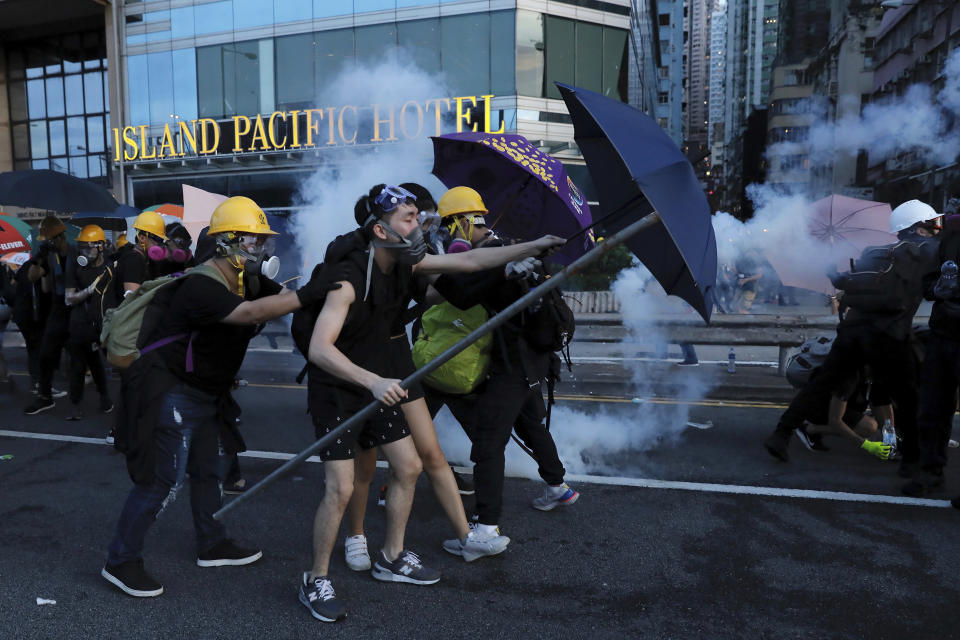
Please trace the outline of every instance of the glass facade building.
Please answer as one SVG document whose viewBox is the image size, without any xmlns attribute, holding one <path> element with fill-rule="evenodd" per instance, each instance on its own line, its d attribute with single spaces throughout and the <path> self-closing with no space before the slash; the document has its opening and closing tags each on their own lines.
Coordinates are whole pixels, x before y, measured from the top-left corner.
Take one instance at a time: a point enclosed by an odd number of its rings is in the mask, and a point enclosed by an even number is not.
<svg viewBox="0 0 960 640">
<path fill-rule="evenodd" d="M 17 170 L 32 169 L 52 169 L 110 185 L 108 134 L 110 127 L 106 48 L 102 31 L 94 30 L 14 43 L 5 48 L 7 89 L 11 132 L 13 168 Z"/>
<path fill-rule="evenodd" d="M 659 58 L 650 18 L 656 12 L 655 0 L 383 0 L 118 0 L 103 8 L 102 28 L 4 46 L 10 114 L 13 168 L 51 168 L 111 185 L 119 198 L 137 206 L 179 200 L 179 186 L 184 183 L 221 193 L 247 193 L 272 209 L 288 207 L 304 174 L 331 160 L 327 148 L 268 150 L 233 144 L 239 118 L 281 116 L 276 130 L 270 121 L 269 135 L 310 128 L 309 113 L 335 104 L 333 81 L 345 68 L 371 66 L 392 56 L 440 81 L 446 98 L 477 96 L 479 103 L 468 106 L 472 120 L 521 134 L 568 165 L 571 175 L 595 201 L 566 108 L 553 82 L 561 81 L 596 91 L 653 113 L 656 80 L 653 68 Z M 145 154 L 145 148 L 160 149 L 166 129 L 171 129 L 181 152 L 185 133 L 201 136 L 204 121 L 217 125 L 224 134 L 211 152 Z M 442 117 L 447 130 L 455 123 L 453 110 Z M 396 87 L 398 105 L 404 103 L 404 86 Z M 362 119 L 370 105 L 357 105 Z"/>
</svg>

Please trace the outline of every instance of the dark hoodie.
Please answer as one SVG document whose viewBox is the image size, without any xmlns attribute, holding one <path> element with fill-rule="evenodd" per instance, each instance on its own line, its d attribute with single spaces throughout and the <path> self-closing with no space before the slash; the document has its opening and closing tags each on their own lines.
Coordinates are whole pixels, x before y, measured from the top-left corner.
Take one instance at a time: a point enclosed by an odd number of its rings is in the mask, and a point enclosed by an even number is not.
<svg viewBox="0 0 960 640">
<path fill-rule="evenodd" d="M 944 216 L 943 230 L 940 235 L 939 249 L 937 253 L 937 262 L 925 277 L 926 293 L 925 297 L 934 302 L 929 321 L 929 328 L 940 337 L 960 342 L 960 317 L 955 310 L 948 311 L 947 301 L 936 299 L 933 293 L 934 286 L 938 280 L 942 263 L 951 260 L 960 264 L 960 215 Z M 948 301 L 956 305 L 959 300 Z"/>
</svg>

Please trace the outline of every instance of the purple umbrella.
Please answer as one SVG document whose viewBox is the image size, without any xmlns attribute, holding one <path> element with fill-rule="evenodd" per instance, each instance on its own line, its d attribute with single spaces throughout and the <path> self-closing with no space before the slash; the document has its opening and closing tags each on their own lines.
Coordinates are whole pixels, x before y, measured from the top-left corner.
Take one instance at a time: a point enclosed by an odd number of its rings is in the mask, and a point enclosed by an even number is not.
<svg viewBox="0 0 960 640">
<path fill-rule="evenodd" d="M 432 171 L 447 187 L 468 186 L 479 192 L 489 212 L 486 222 L 504 237 L 530 241 L 547 233 L 569 238 L 576 235 L 592 224 L 590 209 L 581 191 L 567 175 L 561 162 L 537 149 L 523 136 L 512 134 L 494 134 L 465 132 L 432 137 L 434 148 L 434 166 Z M 584 254 L 593 244 L 592 230 L 577 237 L 550 259 L 565 264 Z"/>
</svg>

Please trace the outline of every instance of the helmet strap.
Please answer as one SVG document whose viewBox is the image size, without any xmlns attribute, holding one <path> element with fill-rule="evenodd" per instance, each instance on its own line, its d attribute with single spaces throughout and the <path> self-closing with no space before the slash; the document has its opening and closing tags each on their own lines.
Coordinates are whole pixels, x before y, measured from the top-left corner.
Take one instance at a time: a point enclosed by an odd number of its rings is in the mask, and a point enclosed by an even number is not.
<svg viewBox="0 0 960 640">
<path fill-rule="evenodd" d="M 239 295 L 242 299 L 244 295 L 244 285 L 243 280 L 244 266 L 240 259 L 236 254 L 232 254 L 225 257 L 228 264 L 237 270 L 238 284 Z"/>
</svg>

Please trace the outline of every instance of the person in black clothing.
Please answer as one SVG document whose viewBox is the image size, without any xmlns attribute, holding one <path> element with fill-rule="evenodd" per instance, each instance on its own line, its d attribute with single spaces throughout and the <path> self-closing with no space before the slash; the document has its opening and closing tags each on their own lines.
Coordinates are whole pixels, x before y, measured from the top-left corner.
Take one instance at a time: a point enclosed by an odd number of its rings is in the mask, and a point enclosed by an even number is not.
<svg viewBox="0 0 960 640">
<path fill-rule="evenodd" d="M 936 269 L 938 243 L 935 237 L 940 227 L 940 216 L 932 208 L 916 201 L 910 201 L 897 207 L 891 214 L 891 233 L 896 233 L 899 241 L 892 253 L 894 261 L 891 268 L 901 284 L 904 298 L 896 311 L 867 311 L 851 306 L 841 297 L 841 317 L 836 338 L 822 367 L 826 385 L 836 394 L 840 393 L 847 381 L 865 366 L 869 366 L 875 384 L 888 392 L 894 407 L 902 457 L 898 473 L 903 477 L 911 477 L 917 468 L 919 449 L 916 422 L 917 403 L 916 362 L 912 344 L 912 320 L 924 295 L 924 281 L 928 274 Z M 840 290 L 844 282 L 838 281 Z"/>
<path fill-rule="evenodd" d="M 41 377 L 40 356 L 43 332 L 49 308 L 49 298 L 40 296 L 40 283 L 31 281 L 29 277 L 29 260 L 12 275 L 13 296 L 12 309 L 12 319 L 21 333 L 25 343 L 27 354 L 27 364 L 31 389 L 35 395 L 38 391 Z"/>
<path fill-rule="evenodd" d="M 159 265 L 167 255 L 165 244 L 167 240 L 162 216 L 154 211 L 144 211 L 135 220 L 133 226 L 137 232 L 136 241 L 132 249 L 119 248 L 116 255 L 117 269 L 115 278 L 118 303 L 130 292 L 135 291 L 143 282 L 159 277 Z"/>
<path fill-rule="evenodd" d="M 257 282 L 258 295 L 251 294 L 267 237 L 273 234 L 261 209 L 247 197 L 232 197 L 220 204 L 213 214 L 209 231 L 217 241 L 217 255 L 157 292 L 143 319 L 140 357 L 124 372 L 120 418 L 117 425 L 116 447 L 126 454 L 128 471 L 135 484 L 125 501 L 101 576 L 129 595 L 140 597 L 160 596 L 164 588 L 144 570 L 142 554 L 146 532 L 165 506 L 174 499 L 186 476 L 190 476 L 192 513 L 197 536 L 197 565 L 205 567 L 248 565 L 263 556 L 259 550 L 242 548 L 227 538 L 224 525 L 212 517 L 222 504 L 221 486 L 228 463 L 224 453 L 235 453 L 245 448 L 234 418 L 239 414 L 229 392 L 256 326 L 315 302 L 335 286 L 320 272 L 295 294 L 268 280 Z"/>
<path fill-rule="evenodd" d="M 81 420 L 84 416 L 81 406 L 86 371 L 89 370 L 100 397 L 100 412 L 109 413 L 114 409 L 107 386 L 104 366 L 99 343 L 105 303 L 104 294 L 112 283 L 113 271 L 104 258 L 105 233 L 98 225 L 87 225 L 81 231 L 77 239 L 77 260 L 67 266 L 65 286 L 65 302 L 71 309 L 67 346 L 71 357 L 70 380 L 70 399 L 73 405 L 73 412 L 67 419 L 72 421 Z"/>
<path fill-rule="evenodd" d="M 28 280 L 32 283 L 40 283 L 40 297 L 45 298 L 49 309 L 40 342 L 39 366 L 40 370 L 39 386 L 36 400 L 23 410 L 26 415 L 33 415 L 52 409 L 55 405 L 52 395 L 52 378 L 59 365 L 62 351 L 68 336 L 69 309 L 65 301 L 65 271 L 69 245 L 66 238 L 66 226 L 56 216 L 48 216 L 41 222 L 38 235 L 39 247 L 34 255 L 22 268 L 26 268 Z"/>
<path fill-rule="evenodd" d="M 764 446 L 772 456 L 784 462 L 789 461 L 788 444 L 794 432 L 809 450 L 824 451 L 830 450 L 822 442 L 822 435 L 834 435 L 843 436 L 854 441 L 871 454 L 885 459 L 890 453 L 889 448 L 884 449 L 880 443 L 863 444 L 877 429 L 877 419 L 866 414 L 868 399 L 876 416 L 880 419 L 892 418 L 893 411 L 885 394 L 879 391 L 871 392 L 867 374 L 863 369 L 837 384 L 836 379 L 822 375 L 824 367 L 820 366 L 812 373 L 809 381 L 797 394 L 781 417 L 775 430 L 764 442 Z"/>
<path fill-rule="evenodd" d="M 466 560 L 503 552 L 509 540 L 499 535 L 478 535 L 469 528 L 453 475 L 436 440 L 436 434 L 420 389 L 403 389 L 398 383 L 414 370 L 408 341 L 393 338 L 404 334 L 406 312 L 419 287 L 415 277 L 443 272 L 470 272 L 491 268 L 547 250 L 563 241 L 550 236 L 512 247 L 479 250 L 461 255 L 427 256 L 413 194 L 396 186 L 377 185 L 355 203 L 354 216 L 361 229 L 337 238 L 326 250 L 325 265 L 343 265 L 347 270 L 342 288 L 328 294 L 316 322 L 308 350 L 308 401 L 316 436 L 321 438 L 375 399 L 384 404 L 365 424 L 349 431 L 317 453 L 325 462 L 325 493 L 314 520 L 313 569 L 303 574 L 299 598 L 315 618 L 332 623 L 346 615 L 328 576 L 329 563 L 343 516 L 354 490 L 354 459 L 361 450 L 378 446 L 391 463 L 386 504 L 387 528 L 385 543 L 373 565 L 373 576 L 380 580 L 434 585 L 440 578 L 439 572 L 424 565 L 419 556 L 403 547 L 405 525 L 410 511 L 416 480 L 422 468 L 427 469 L 436 494 L 458 535 L 454 545 Z"/>
<path fill-rule="evenodd" d="M 167 239 L 165 245 L 153 251 L 156 256 L 163 254 L 163 258 L 153 262 L 155 268 L 154 273 L 155 277 L 183 273 L 198 264 L 191 252 L 192 237 L 181 222 L 171 222 L 164 227 Z"/>
<path fill-rule="evenodd" d="M 546 511 L 576 503 L 580 494 L 564 482 L 565 471 L 552 436 L 544 424 L 546 412 L 540 383 L 559 368 L 558 358 L 553 353 L 532 356 L 533 350 L 520 333 L 506 328 L 494 331 L 491 370 L 485 382 L 468 396 L 455 396 L 437 391 L 426 385 L 428 406 L 433 417 L 445 403 L 464 429 L 474 446 L 470 457 L 484 459 L 484 466 L 479 473 L 474 468 L 478 518 L 483 527 L 497 527 L 502 495 L 503 451 L 513 429 L 538 463 L 539 474 L 548 485 L 532 504 L 534 508 Z M 492 313 L 503 308 L 528 290 L 527 277 L 535 275 L 540 262 L 529 259 L 508 266 L 507 270 L 497 270 L 474 276 L 440 276 L 433 287 L 449 302 L 464 310 L 481 303 Z M 478 192 L 465 187 L 455 187 L 441 198 L 439 211 L 447 230 L 446 237 L 448 246 L 458 242 L 464 248 L 503 245 L 502 241 L 485 225 L 486 208 Z M 501 389 L 511 386 L 521 401 L 515 407 L 507 408 L 496 424 L 486 424 L 480 417 L 482 404 L 501 402 L 487 392 L 487 388 Z M 498 464 L 495 443 L 505 432 L 506 439 L 500 447 Z M 536 378 L 542 368 L 532 361 L 546 360 L 547 371 Z M 523 314 L 514 321 L 514 327 L 523 322 Z M 523 371 L 523 380 L 514 374 Z M 499 488 L 496 481 L 499 466 Z"/>
<path fill-rule="evenodd" d="M 929 321 L 930 334 L 927 341 L 920 379 L 920 405 L 918 417 L 920 468 L 914 478 L 903 486 L 902 491 L 907 495 L 924 496 L 942 487 L 944 480 L 943 470 L 947 462 L 947 450 L 957 404 L 957 395 L 960 384 L 960 291 L 946 278 L 941 278 L 940 266 L 949 261 L 960 262 L 960 216 L 953 215 L 945 218 L 937 259 L 937 269 L 928 274 L 926 297 L 934 301 Z"/>
</svg>

